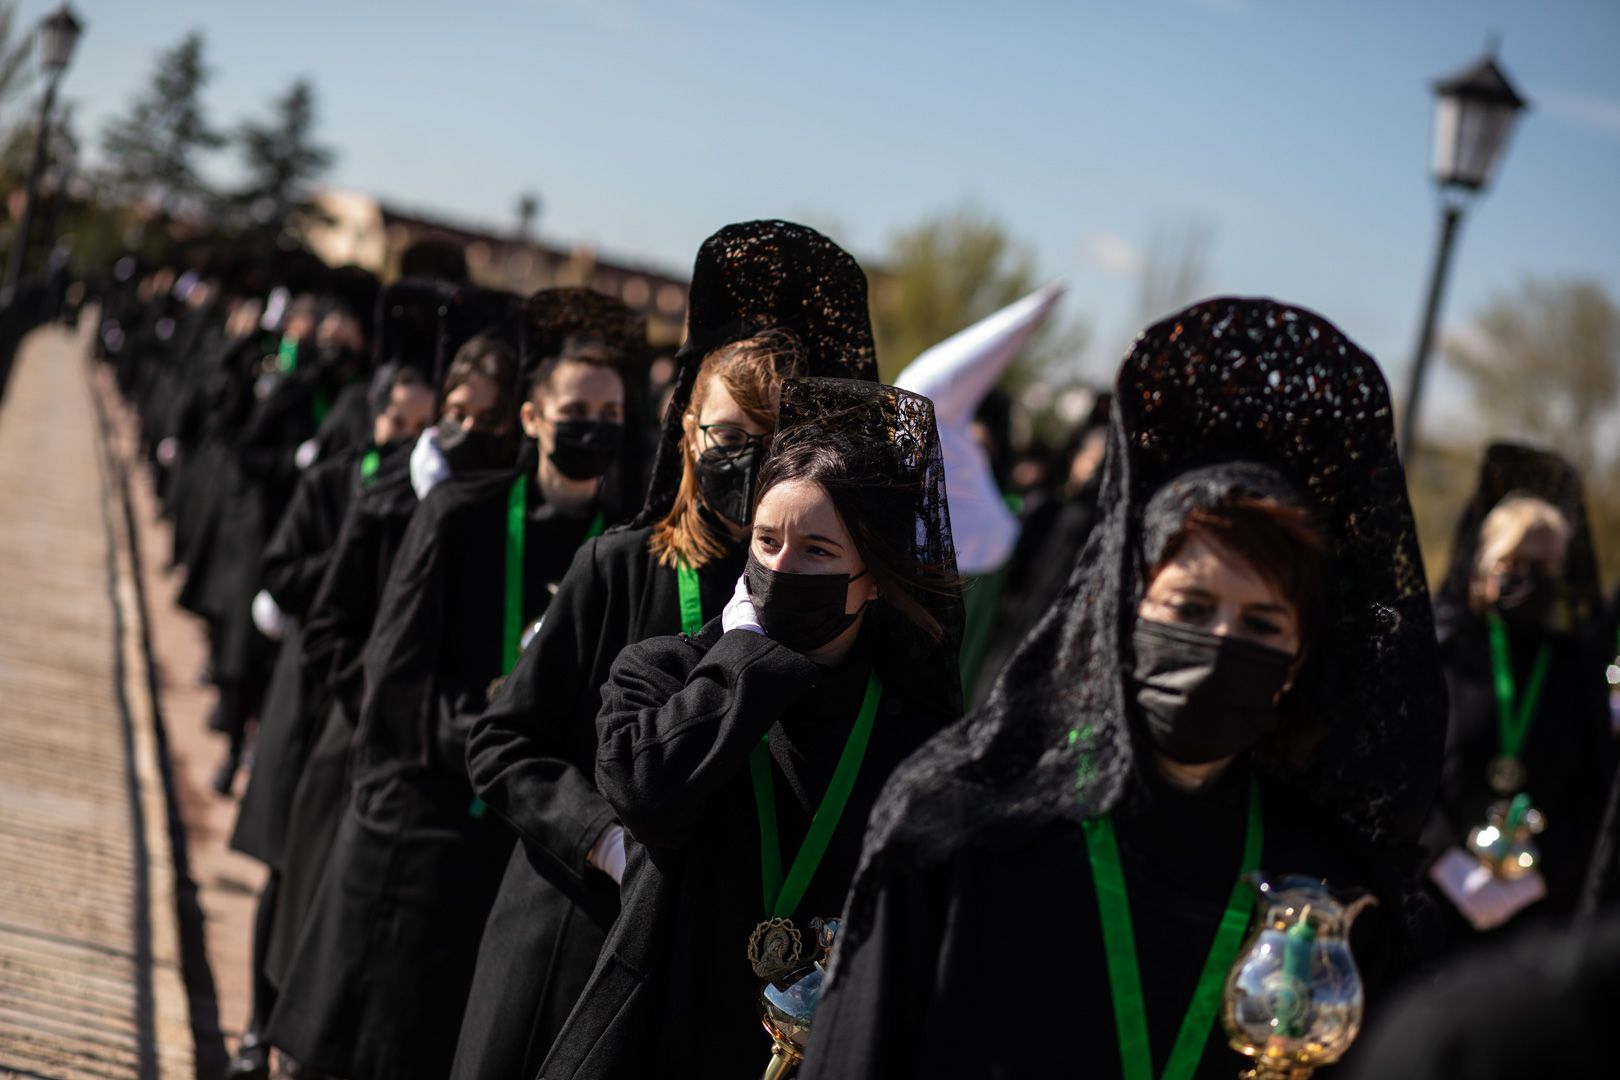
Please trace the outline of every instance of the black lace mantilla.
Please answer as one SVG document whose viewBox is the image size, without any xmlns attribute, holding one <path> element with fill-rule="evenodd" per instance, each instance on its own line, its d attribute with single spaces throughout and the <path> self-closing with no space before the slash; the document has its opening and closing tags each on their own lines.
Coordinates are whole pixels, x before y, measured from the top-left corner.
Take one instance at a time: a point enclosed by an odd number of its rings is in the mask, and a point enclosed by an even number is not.
<svg viewBox="0 0 1620 1080">
<path fill-rule="evenodd" d="M 524 371 L 529 371 L 545 360 L 567 356 L 578 350 L 599 348 L 630 361 L 640 359 L 648 349 L 646 320 L 620 301 L 591 289 L 580 287 L 559 287 L 537 291 L 523 302 L 522 353 Z"/>
<path fill-rule="evenodd" d="M 374 347 L 376 366 L 399 365 L 414 369 L 425 379 L 438 381 L 439 326 L 442 308 L 454 288 L 436 280 L 406 278 L 388 286 L 379 296 Z"/>
<path fill-rule="evenodd" d="M 1443 637 L 1468 616 L 1470 587 L 1484 519 L 1509 494 L 1523 494 L 1542 499 L 1560 510 L 1570 528 L 1563 589 L 1571 631 L 1584 635 L 1600 620 L 1603 602 L 1596 558 L 1588 525 L 1585 501 L 1578 469 L 1554 452 L 1511 443 L 1499 443 L 1488 446 L 1481 466 L 1478 484 L 1458 523 L 1447 574 L 1435 597 L 1436 619 Z"/>
<path fill-rule="evenodd" d="M 676 355 L 676 374 L 645 504 L 631 525 L 638 528 L 662 519 L 673 503 L 682 474 L 681 423 L 703 358 L 715 349 L 769 329 L 783 328 L 795 334 L 805 355 L 802 375 L 876 381 L 877 371 L 864 271 L 846 251 L 815 230 L 785 221 L 769 220 L 728 225 L 706 239 L 697 254 L 689 292 L 686 341 Z"/>
<path fill-rule="evenodd" d="M 1099 508 L 1100 517 L 1064 589 L 998 679 L 985 706 L 926 745 L 896 774 L 873 817 L 851 919 L 858 923 L 863 891 L 877 863 L 925 864 L 964 844 L 1014 844 L 1044 824 L 1093 817 L 1117 804 L 1135 770 L 1136 750 L 1126 715 L 1128 641 L 1142 587 L 1143 515 L 1150 498 L 1172 480 L 1214 463 L 1256 462 L 1301 494 L 1330 540 L 1333 574 L 1326 588 L 1310 708 L 1326 735 L 1303 764 L 1262 763 L 1259 767 L 1373 845 L 1405 846 L 1415 841 L 1433 798 L 1441 762 L 1447 708 L 1429 600 L 1403 473 L 1396 451 L 1388 386 L 1375 362 L 1331 324 L 1311 312 L 1264 299 L 1222 298 L 1201 303 L 1149 328 L 1139 337 L 1118 374 Z"/>
<path fill-rule="evenodd" d="M 473 286 L 456 287 L 445 299 L 439 326 L 439 370 L 442 377 L 462 346 L 474 337 L 482 334 L 496 338 L 516 350 L 519 346 L 522 299 L 513 293 Z"/>
<path fill-rule="evenodd" d="M 906 652 L 929 668 L 931 680 L 954 691 L 944 704 L 952 716 L 960 713 L 959 676 L 956 660 L 962 636 L 963 615 L 950 522 L 942 451 L 931 400 L 891 386 L 852 379 L 790 379 L 784 384 L 773 454 L 803 442 L 841 442 L 857 465 L 857 475 L 870 476 L 873 484 L 893 488 L 901 496 L 894 519 L 883 523 L 897 551 L 910 551 L 913 567 L 922 571 L 934 588 L 916 596 L 943 626 L 946 638 L 939 643 L 924 638 L 898 620 L 884 634 L 908 638 Z"/>
</svg>

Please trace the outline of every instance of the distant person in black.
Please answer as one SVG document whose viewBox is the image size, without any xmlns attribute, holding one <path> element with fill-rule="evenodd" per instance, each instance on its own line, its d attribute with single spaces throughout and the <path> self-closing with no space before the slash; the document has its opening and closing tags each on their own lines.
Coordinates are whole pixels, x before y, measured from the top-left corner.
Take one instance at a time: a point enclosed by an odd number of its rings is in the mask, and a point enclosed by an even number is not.
<svg viewBox="0 0 1620 1080">
<path fill-rule="evenodd" d="M 419 506 L 408 483 L 398 497 L 409 499 L 412 513 L 382 518 L 373 543 L 340 545 L 335 560 L 354 559 L 350 580 L 333 580 L 344 569 L 337 560 L 329 570 L 315 621 L 326 620 L 333 708 L 326 727 L 343 741 L 331 763 L 318 743 L 299 786 L 340 778 L 342 791 L 321 788 L 322 828 L 335 828 L 284 968 L 266 1039 L 305 1066 L 345 1077 L 392 1075 L 396 1052 L 415 1057 L 431 1073 L 433 1040 L 444 1041 L 444 1019 L 388 1009 L 389 993 L 455 993 L 455 946 L 423 952 L 405 945 L 444 905 L 464 900 L 476 910 L 455 921 L 477 923 L 478 885 L 471 878 L 461 890 L 443 890 L 443 883 L 475 872 L 479 844 L 505 851 L 497 826 L 468 814 L 473 801 L 458 760 L 440 755 L 437 739 L 450 731 L 461 696 L 482 693 L 500 670 L 499 639 L 491 670 L 441 670 L 435 660 L 489 664 L 484 634 L 467 637 L 467 626 L 488 618 L 499 632 L 506 528 L 502 517 L 492 550 L 449 551 L 435 543 L 438 522 L 462 505 L 462 495 L 494 497 L 512 486 L 518 446 L 518 358 L 508 345 L 494 338 L 474 338 L 460 349 L 446 376 L 437 435 L 453 471 Z M 417 964 L 424 979 L 371 978 L 385 958 Z M 403 672 L 391 662 L 399 645 L 423 649 Z M 393 1038 L 396 1021 L 423 1043 Z M 379 595 L 375 575 L 384 564 L 388 573 Z M 314 833 L 303 841 L 318 848 L 322 838 Z M 439 512 L 423 516 L 430 501 Z M 382 947 L 392 934 L 398 947 Z"/>
<path fill-rule="evenodd" d="M 397 367 L 381 373 L 372 392 L 373 427 L 370 446 L 350 450 L 312 466 L 302 474 L 289 507 L 267 545 L 260 565 L 264 596 L 256 599 L 265 620 L 279 622 L 279 648 L 256 739 L 254 760 L 230 842 L 232 848 L 258 859 L 271 868 L 255 916 L 253 960 L 253 1009 L 249 1027 L 226 1072 L 233 1077 L 268 1076 L 268 1045 L 261 1040 L 275 1001 L 275 988 L 266 973 L 270 933 L 274 924 L 288 824 L 299 779 L 316 734 L 319 715 L 309 707 L 312 696 L 303 683 L 301 627 L 323 579 L 351 498 L 374 483 L 383 455 L 404 452 L 433 419 L 435 406 L 431 389 L 414 369 Z"/>
<path fill-rule="evenodd" d="M 1562 921 L 1575 912 L 1586 877 L 1613 770 L 1613 746 L 1604 670 L 1608 659 L 1592 648 L 1592 632 L 1601 618 L 1601 595 L 1579 476 L 1569 463 L 1547 451 L 1509 444 L 1488 447 L 1476 493 L 1459 522 L 1450 571 L 1437 599 L 1441 645 L 1451 704 L 1445 771 L 1439 798 L 1425 834 L 1431 875 L 1450 929 L 1460 942 L 1540 921 Z M 1544 819 L 1544 829 L 1531 838 L 1541 857 L 1533 872 L 1508 881 L 1484 872 L 1466 848 L 1470 833 L 1503 813 L 1521 792 Z"/>
</svg>

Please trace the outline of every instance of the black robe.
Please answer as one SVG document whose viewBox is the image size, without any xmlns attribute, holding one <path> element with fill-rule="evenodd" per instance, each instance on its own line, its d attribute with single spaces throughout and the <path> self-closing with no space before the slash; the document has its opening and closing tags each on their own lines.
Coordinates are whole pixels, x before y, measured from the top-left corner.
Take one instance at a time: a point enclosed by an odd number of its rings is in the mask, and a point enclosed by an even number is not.
<svg viewBox="0 0 1620 1080">
<path fill-rule="evenodd" d="M 1100 920 L 1084 835 L 1078 823 L 1049 824 L 1018 847 L 975 846 L 967 836 L 949 858 L 924 870 L 888 874 L 880 879 L 871 933 L 853 949 L 840 949 L 800 1076 L 808 1080 L 927 1077 L 1120 1076 L 1121 1068 Z M 1114 815 L 1137 950 L 1155 1076 L 1164 1068 L 1241 865 L 1250 771 L 1240 764 L 1198 794 L 1183 792 L 1150 775 Z M 1270 875 L 1305 874 L 1382 895 L 1386 903 L 1359 916 L 1351 939 L 1371 1010 L 1400 960 L 1386 868 L 1360 856 L 1338 831 L 1262 781 L 1263 842 L 1260 868 Z M 1232 1080 L 1246 1060 L 1230 1049 L 1217 1014 L 1195 1077 Z"/>
<path fill-rule="evenodd" d="M 359 451 L 351 451 L 330 460 L 316 463 L 303 474 L 289 507 L 267 545 L 261 563 L 262 583 L 287 620 L 260 720 L 253 765 L 230 842 L 232 848 L 252 856 L 279 870 L 294 794 L 315 735 L 315 712 L 307 707 L 309 696 L 302 677 L 302 627 L 324 577 L 349 503 L 362 484 Z"/>
<path fill-rule="evenodd" d="M 827 670 L 760 633 L 722 631 L 717 619 L 695 637 L 659 637 L 625 649 L 613 668 L 598 719 L 597 781 L 629 833 L 621 912 L 588 986 L 540 1072 L 548 1080 L 638 1076 L 748 1079 L 764 1069 L 772 1048 L 754 1004 L 759 984 L 745 956 L 749 936 L 764 917 L 759 825 L 748 755 L 768 733 L 783 867 L 790 867 L 833 775 L 875 668 L 885 688 L 865 757 L 837 829 L 793 917 L 805 935 L 814 916 L 839 916 L 859 857 L 865 820 L 887 776 L 902 759 L 954 717 L 918 709 L 893 688 L 906 683 L 868 633 L 843 663 Z"/>
<path fill-rule="evenodd" d="M 1509 646 L 1518 694 L 1523 693 L 1542 640 L 1550 641 L 1552 650 L 1541 698 L 1520 755 L 1533 804 L 1545 814 L 1546 830 L 1534 839 L 1542 856 L 1541 868 L 1548 896 L 1522 911 L 1493 933 L 1528 923 L 1568 918 L 1579 901 L 1614 767 L 1603 661 L 1585 643 L 1561 634 L 1528 636 L 1509 630 Z M 1451 704 L 1444 771 L 1440 791 L 1423 839 L 1433 860 L 1452 846 L 1464 846 L 1470 829 L 1485 823 L 1488 806 L 1504 798 L 1491 791 L 1487 778 L 1489 763 L 1499 752 L 1499 725 L 1487 624 L 1483 617 L 1475 616 L 1459 622 L 1441 645 Z M 1437 899 L 1454 932 L 1467 939 L 1476 933 L 1442 895 Z"/>
<path fill-rule="evenodd" d="M 1605 918 L 1552 932 L 1545 927 L 1491 943 L 1423 984 L 1415 985 L 1362 1035 L 1359 1056 L 1348 1074 L 1356 1080 L 1522 1080 L 1529 1077 L 1593 1077 L 1614 1074 L 1611 1028 L 1615 1001 L 1620 1000 L 1620 919 L 1610 912 Z"/>
<path fill-rule="evenodd" d="M 449 481 L 434 489 L 415 514 L 393 567 L 365 656 L 365 693 L 352 756 L 353 792 L 272 1022 L 272 1040 L 305 1064 L 347 1077 L 444 1077 L 449 1071 L 481 932 L 513 842 L 511 833 L 476 802 L 466 775 L 465 732 L 502 672 L 506 590 L 507 497 L 514 476 L 502 473 Z M 597 507 L 569 515 L 546 505 L 530 482 L 521 608 L 525 619 L 541 611 L 592 523 Z"/>
<path fill-rule="evenodd" d="M 626 644 L 681 631 L 677 575 L 648 552 L 651 528 L 617 531 L 586 544 L 563 580 L 542 629 L 468 737 L 468 767 L 478 793 L 520 836 L 488 921 L 452 1075 L 462 1080 L 533 1076 L 594 968 L 607 929 L 618 913 L 618 890 L 608 878 L 586 865 L 586 855 L 615 813 L 595 789 L 596 715 L 611 664 Z M 736 545 L 698 571 L 704 614 L 716 616 L 731 596 L 746 556 L 741 545 Z"/>
<path fill-rule="evenodd" d="M 418 501 L 409 478 L 410 442 L 384 448 L 374 480 L 351 500 L 307 622 L 301 628 L 301 677 L 311 718 L 318 718 L 318 731 L 299 775 L 286 830 L 281 883 L 266 968 L 273 982 L 282 983 L 319 883 L 349 792 L 349 749 L 364 683 L 361 661 L 386 581 Z"/>
</svg>

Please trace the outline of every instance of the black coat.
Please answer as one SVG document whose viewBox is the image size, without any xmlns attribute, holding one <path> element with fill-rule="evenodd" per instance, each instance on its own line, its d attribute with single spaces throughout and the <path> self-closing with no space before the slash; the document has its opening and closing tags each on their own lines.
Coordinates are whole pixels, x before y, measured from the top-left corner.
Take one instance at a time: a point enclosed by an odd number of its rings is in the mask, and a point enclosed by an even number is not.
<svg viewBox="0 0 1620 1080">
<path fill-rule="evenodd" d="M 533 1076 L 591 973 L 607 930 L 618 913 L 618 891 L 607 877 L 587 867 L 586 855 L 615 813 L 595 787 L 596 716 L 611 664 L 625 645 L 681 630 L 677 575 L 648 552 L 651 528 L 616 531 L 584 545 L 562 582 L 542 628 L 468 736 L 468 768 L 478 795 L 517 832 L 521 842 L 513 853 L 488 923 L 456 1058 L 455 1076 L 461 1080 Z M 745 557 L 740 545 L 698 571 L 704 614 L 716 616 L 731 596 Z"/>
<path fill-rule="evenodd" d="M 280 998 L 301 1021 L 297 1033 L 273 1027 L 296 1059 L 346 1077 L 444 1077 L 450 1068 L 480 937 L 512 844 L 511 832 L 475 804 L 465 765 L 465 730 L 485 705 L 488 686 L 502 674 L 506 588 L 507 498 L 514 476 L 500 473 L 446 482 L 433 491 L 414 514 L 388 582 L 365 655 L 365 692 L 352 755 L 354 791 Z M 529 483 L 522 603 L 523 619 L 542 611 L 596 513 L 566 514 L 546 505 Z"/>
<path fill-rule="evenodd" d="M 801 1076 L 808 1080 L 961 1076 L 997 1080 L 1042 1076 L 1120 1076 L 1121 1070 L 1101 928 L 1085 839 L 1078 824 L 1051 823 L 1020 847 L 993 848 L 966 844 L 927 871 L 886 874 L 878 887 L 872 932 L 854 949 L 840 950 Z M 1205 792 L 1190 795 L 1152 778 L 1114 815 L 1138 956 L 1155 1076 L 1166 1062 L 1229 897 L 1241 858 L 1247 810 L 1248 769 L 1236 766 Z M 1302 873 L 1389 896 L 1384 867 L 1359 856 L 1333 829 L 1262 781 L 1264 835 L 1260 867 L 1271 875 Z M 1387 902 L 1359 916 L 1351 942 L 1374 1010 L 1397 964 L 1394 913 Z M 1242 1071 L 1244 1059 L 1229 1049 L 1217 1014 L 1195 1077 L 1228 1080 Z"/>
<path fill-rule="evenodd" d="M 1546 818 L 1546 830 L 1536 838 L 1548 895 L 1499 929 L 1570 916 L 1579 900 L 1613 771 L 1613 750 L 1603 660 L 1584 643 L 1563 635 L 1525 637 L 1510 630 L 1509 643 L 1517 692 L 1522 694 L 1542 640 L 1550 641 L 1552 649 L 1542 694 L 1519 758 L 1527 771 L 1527 792 Z M 1477 616 L 1461 622 L 1441 644 L 1451 703 L 1444 771 L 1439 795 L 1424 838 L 1432 860 L 1452 846 L 1464 846 L 1469 830 L 1486 822 L 1487 807 L 1503 798 L 1492 791 L 1486 778 L 1490 761 L 1499 753 L 1499 725 L 1486 620 Z M 1451 921 L 1455 932 L 1471 937 L 1472 929 L 1460 917 Z M 1450 911 L 1450 903 L 1440 896 L 1441 908 Z"/>
<path fill-rule="evenodd" d="M 260 574 L 265 588 L 289 622 L 279 648 L 269 690 L 261 712 L 253 765 L 231 839 L 231 846 L 280 870 L 288 819 L 299 780 L 315 737 L 317 713 L 311 708 L 302 676 L 302 627 L 327 569 L 350 499 L 360 487 L 360 452 L 353 451 L 314 465 L 304 473 L 287 510 L 265 549 Z"/>
<path fill-rule="evenodd" d="M 759 983 L 745 957 L 750 933 L 767 914 L 762 896 L 759 823 L 747 759 L 768 733 L 784 868 L 798 851 L 856 719 L 874 665 L 886 688 L 905 682 L 865 640 L 838 666 L 827 670 L 765 636 L 743 630 L 723 634 L 717 620 L 695 637 L 656 638 L 626 649 L 614 665 L 598 719 L 597 782 L 631 835 L 621 911 L 591 980 L 540 1073 L 549 1080 L 643 1076 L 746 1078 L 763 1069 L 771 1051 L 754 1003 Z M 867 816 L 888 774 L 908 753 L 953 718 L 911 708 L 901 694 L 885 692 L 860 772 L 836 832 L 793 918 L 806 935 L 812 916 L 838 916 L 854 872 Z"/>
<path fill-rule="evenodd" d="M 409 443 L 384 448 L 373 482 L 351 500 L 307 621 L 301 628 L 301 678 L 310 716 L 318 719 L 317 734 L 298 778 L 287 827 L 280 888 L 266 965 L 271 980 L 282 983 L 312 903 L 349 795 L 349 753 L 364 684 L 362 658 L 386 581 L 417 503 L 408 472 Z"/>
</svg>

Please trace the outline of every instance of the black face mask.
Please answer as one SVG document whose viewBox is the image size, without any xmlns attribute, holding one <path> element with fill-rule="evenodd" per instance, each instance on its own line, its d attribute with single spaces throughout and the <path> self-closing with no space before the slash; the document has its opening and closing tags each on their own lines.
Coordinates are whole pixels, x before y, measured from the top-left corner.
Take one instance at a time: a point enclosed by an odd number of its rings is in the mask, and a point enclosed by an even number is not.
<svg viewBox="0 0 1620 1080">
<path fill-rule="evenodd" d="M 763 453 L 760 448 L 751 446 L 738 452 L 707 450 L 700 455 L 695 468 L 700 493 L 709 509 L 732 523 L 748 527 L 752 522 L 754 486 L 763 463 Z"/>
<path fill-rule="evenodd" d="M 1546 627 L 1558 598 L 1558 583 L 1549 575 L 1540 571 L 1502 573 L 1497 576 L 1498 597 L 1495 608 L 1504 621 L 1515 628 L 1530 629 Z"/>
<path fill-rule="evenodd" d="M 845 611 L 849 585 L 865 574 L 865 570 L 853 577 L 846 574 L 801 574 L 776 571 L 762 565 L 750 553 L 744 571 L 752 604 L 766 634 L 787 647 L 802 653 L 816 649 L 834 640 L 854 623 L 866 605 L 852 614 Z"/>
<path fill-rule="evenodd" d="M 514 462 L 510 438 L 464 428 L 452 420 L 446 419 L 438 424 L 438 445 L 453 473 L 457 475 L 475 471 L 509 468 Z"/>
<path fill-rule="evenodd" d="M 595 420 L 572 419 L 555 422 L 553 448 L 547 457 L 565 477 L 574 480 L 594 479 L 602 476 L 612 465 L 618 456 L 623 428 L 619 423 Z"/>
<path fill-rule="evenodd" d="M 1287 653 L 1252 642 L 1209 634 L 1170 623 L 1138 619 L 1133 632 L 1134 665 L 1132 673 L 1135 701 L 1152 742 L 1165 756 L 1184 764 L 1205 764 L 1241 753 L 1278 728 L 1280 721 L 1275 700 L 1287 681 L 1293 658 Z"/>
</svg>

